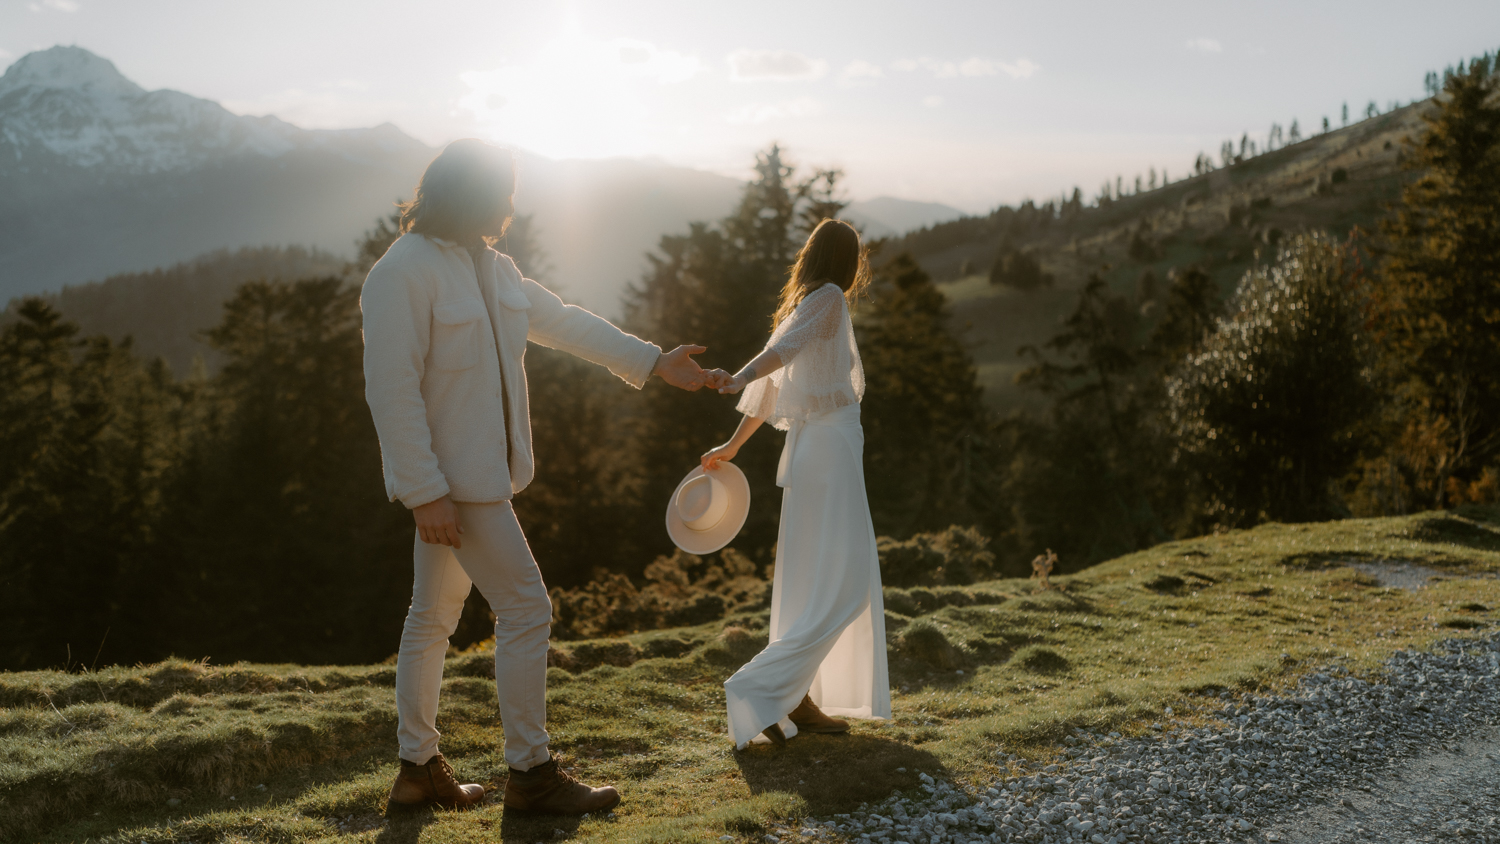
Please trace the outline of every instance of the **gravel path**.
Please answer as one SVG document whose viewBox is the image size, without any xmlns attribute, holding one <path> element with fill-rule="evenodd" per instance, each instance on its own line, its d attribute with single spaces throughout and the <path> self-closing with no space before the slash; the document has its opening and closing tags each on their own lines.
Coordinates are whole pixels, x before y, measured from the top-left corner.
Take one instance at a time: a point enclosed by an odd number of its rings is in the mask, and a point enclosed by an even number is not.
<svg viewBox="0 0 1500 844">
<path fill-rule="evenodd" d="M 917 844 L 1000 842 L 1106 844 L 1247 841 L 1321 842 L 1500 841 L 1500 634 L 1482 638 L 1445 642 L 1429 653 L 1399 652 L 1387 663 L 1388 673 L 1373 684 L 1336 670 L 1307 677 L 1290 695 L 1224 697 L 1216 713 L 1221 723 L 1192 729 L 1155 726 L 1153 735 L 1129 739 L 1080 731 L 1067 738 L 1069 760 L 1001 780 L 983 794 L 970 795 L 924 776 L 925 795 L 898 795 L 874 807 L 801 828 L 804 838 L 835 831 L 856 840 Z"/>
<path fill-rule="evenodd" d="M 1374 784 L 1336 790 L 1316 804 L 1283 814 L 1279 822 L 1270 827 L 1267 837 L 1291 844 L 1312 844 L 1316 842 L 1428 842 L 1462 840 L 1500 841 L 1500 764 L 1500 731 L 1490 729 L 1480 736 L 1458 742 L 1449 748 L 1403 761 L 1395 771 L 1378 778 Z"/>
</svg>

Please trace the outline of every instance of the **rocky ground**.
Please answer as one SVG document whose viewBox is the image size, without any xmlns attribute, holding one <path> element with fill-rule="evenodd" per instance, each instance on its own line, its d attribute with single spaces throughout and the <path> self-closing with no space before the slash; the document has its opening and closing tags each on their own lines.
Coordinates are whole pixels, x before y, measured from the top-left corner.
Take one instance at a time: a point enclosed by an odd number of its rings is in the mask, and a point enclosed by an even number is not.
<svg viewBox="0 0 1500 844">
<path fill-rule="evenodd" d="M 1315 842 L 1500 841 L 1500 635 L 1452 641 L 1425 653 L 1399 652 L 1388 662 L 1386 674 L 1371 681 L 1336 670 L 1309 675 L 1290 695 L 1236 697 L 1226 693 L 1207 711 L 1209 725 L 1189 728 L 1158 724 L 1148 736 L 1129 738 L 1080 731 L 1069 738 L 1068 762 L 1037 768 L 1007 757 L 1016 772 L 977 796 L 965 794 L 942 782 L 924 782 L 925 794 L 897 796 L 875 807 L 767 837 L 823 837 L 833 831 L 856 840 L 920 844 L 994 842 L 1087 842 L 1091 844 L 1248 841 Z"/>
</svg>

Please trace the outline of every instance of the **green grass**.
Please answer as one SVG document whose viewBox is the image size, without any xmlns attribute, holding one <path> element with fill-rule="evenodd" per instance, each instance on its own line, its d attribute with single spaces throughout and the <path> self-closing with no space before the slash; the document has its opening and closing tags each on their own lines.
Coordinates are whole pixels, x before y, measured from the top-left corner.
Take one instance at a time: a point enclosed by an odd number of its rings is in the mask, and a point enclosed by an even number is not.
<svg viewBox="0 0 1500 844">
<path fill-rule="evenodd" d="M 734 753 L 725 732 L 721 681 L 765 644 L 764 616 L 752 614 L 694 628 L 644 633 L 612 641 L 565 644 L 549 674 L 549 710 L 554 746 L 587 781 L 617 783 L 625 797 L 614 818 L 518 818 L 496 803 L 468 813 L 429 812 L 386 822 L 382 802 L 396 769 L 391 665 L 333 668 L 269 665 L 217 666 L 176 661 L 88 673 L 32 672 L 0 675 L 0 841 L 553 841 L 642 842 L 756 840 L 775 822 L 842 812 L 916 786 L 921 772 L 975 786 L 998 774 L 996 750 L 1042 759 L 1060 754 L 1065 733 L 1077 725 L 1137 733 L 1168 717 L 1190 721 L 1213 717 L 1209 693 L 1280 688 L 1312 668 L 1336 663 L 1356 672 L 1373 670 L 1392 650 L 1480 632 L 1496 623 L 1500 592 L 1500 528 L 1481 518 L 1439 513 L 1398 518 L 1262 528 L 1158 546 L 1054 581 L 1059 590 L 1039 592 L 1035 581 L 1001 580 L 960 588 L 886 590 L 895 713 L 889 722 L 858 722 L 849 736 L 799 736 L 786 748 Z M 480 649 L 450 657 L 440 720 L 444 751 L 462 776 L 500 788 L 505 775 L 488 655 Z M 1343 563 L 1379 559 L 1416 561 L 1450 575 L 1415 593 L 1382 588 Z"/>
</svg>

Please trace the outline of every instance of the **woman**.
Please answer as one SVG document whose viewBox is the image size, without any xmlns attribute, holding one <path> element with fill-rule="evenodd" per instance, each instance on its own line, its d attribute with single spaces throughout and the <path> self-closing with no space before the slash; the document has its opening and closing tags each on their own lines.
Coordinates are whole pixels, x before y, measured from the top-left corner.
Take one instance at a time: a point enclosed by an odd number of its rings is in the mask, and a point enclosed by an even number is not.
<svg viewBox="0 0 1500 844">
<path fill-rule="evenodd" d="M 856 229 L 840 220 L 825 219 L 809 236 L 782 291 L 771 337 L 764 351 L 719 389 L 721 393 L 744 393 L 737 407 L 745 415 L 730 441 L 701 456 L 705 470 L 733 457 L 765 420 L 788 433 L 776 479 L 784 490 L 773 586 L 770 644 L 725 683 L 731 739 L 741 749 L 761 735 L 780 745 L 799 731 L 843 732 L 849 725 L 830 715 L 881 719 L 891 715 L 878 558 L 862 470 L 863 436 L 858 414 L 865 383 L 847 306 L 868 286 L 868 263 Z"/>
</svg>

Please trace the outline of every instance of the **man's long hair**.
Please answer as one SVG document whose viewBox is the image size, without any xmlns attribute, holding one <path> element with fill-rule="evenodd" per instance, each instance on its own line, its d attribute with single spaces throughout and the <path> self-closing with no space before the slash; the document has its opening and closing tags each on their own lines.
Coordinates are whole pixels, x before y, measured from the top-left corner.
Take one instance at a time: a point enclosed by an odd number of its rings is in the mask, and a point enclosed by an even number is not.
<svg viewBox="0 0 1500 844">
<path fill-rule="evenodd" d="M 471 245 L 480 239 L 482 229 L 502 213 L 507 214 L 503 229 L 509 226 L 514 210 L 512 199 L 516 184 L 514 156 L 511 151 L 474 138 L 452 141 L 428 166 L 416 188 L 413 200 L 400 204 L 400 230 Z M 484 241 L 491 244 L 495 238 L 486 234 Z"/>
<path fill-rule="evenodd" d="M 841 220 L 825 218 L 815 228 L 798 254 L 787 281 L 780 294 L 773 321 L 773 329 L 789 316 L 807 293 L 826 282 L 833 282 L 842 289 L 851 307 L 871 282 L 867 249 L 861 244 L 858 232 L 852 225 Z"/>
</svg>

